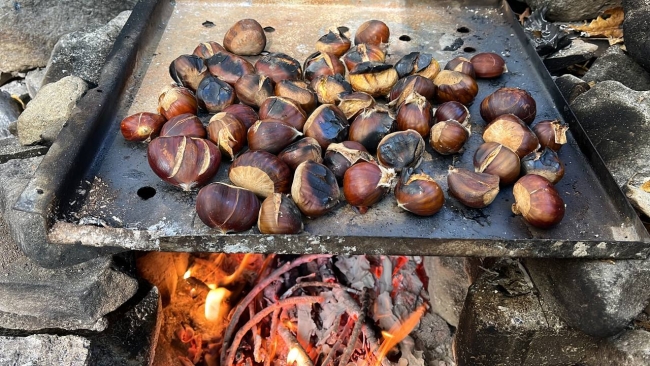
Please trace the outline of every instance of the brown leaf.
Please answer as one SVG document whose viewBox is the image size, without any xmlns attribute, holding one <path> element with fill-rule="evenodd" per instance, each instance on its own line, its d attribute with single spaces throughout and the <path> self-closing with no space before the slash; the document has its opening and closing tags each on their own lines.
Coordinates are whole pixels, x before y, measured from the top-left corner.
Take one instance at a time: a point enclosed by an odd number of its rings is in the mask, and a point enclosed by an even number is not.
<svg viewBox="0 0 650 366">
<path fill-rule="evenodd" d="M 524 25 L 525 19 L 531 16 L 530 8 L 528 6 L 523 13 L 519 15 L 518 19 L 521 25 Z"/>
<path fill-rule="evenodd" d="M 598 37 L 619 38 L 623 37 L 623 31 L 621 28 L 624 18 L 623 7 L 616 7 L 605 11 L 601 16 L 587 24 L 576 26 L 569 26 L 573 29 L 583 32 L 586 37 Z"/>
<path fill-rule="evenodd" d="M 609 45 L 621 44 L 625 42 L 624 41 L 623 37 L 616 38 L 612 37 L 609 37 L 608 39 Z"/>
</svg>

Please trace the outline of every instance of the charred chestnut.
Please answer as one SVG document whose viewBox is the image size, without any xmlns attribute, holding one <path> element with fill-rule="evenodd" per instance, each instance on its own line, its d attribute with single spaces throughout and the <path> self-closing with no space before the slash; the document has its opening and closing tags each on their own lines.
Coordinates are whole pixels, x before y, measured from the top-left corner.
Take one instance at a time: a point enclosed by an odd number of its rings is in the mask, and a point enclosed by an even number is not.
<svg viewBox="0 0 650 366">
<path fill-rule="evenodd" d="M 398 75 L 394 68 L 390 65 L 380 63 L 368 62 L 364 62 L 357 65 L 354 69 L 350 71 L 349 76 L 350 84 L 353 90 L 358 91 L 365 92 L 374 97 L 387 95 L 398 80 Z"/>
<path fill-rule="evenodd" d="M 198 87 L 196 96 L 200 107 L 210 113 L 218 113 L 236 101 L 236 96 L 234 88 L 227 83 L 212 75 L 207 75 L 201 82 Z"/>
<path fill-rule="evenodd" d="M 246 143 L 247 131 L 244 125 L 232 114 L 226 112 L 222 112 L 214 115 L 211 119 L 207 127 L 208 139 L 215 143 L 219 148 L 223 155 L 227 156 L 230 160 L 234 160 L 235 156 L 242 150 Z"/>
<path fill-rule="evenodd" d="M 432 80 L 426 78 L 418 75 L 411 75 L 401 79 L 394 85 L 389 94 L 390 105 L 394 105 L 398 109 L 408 96 L 415 92 L 426 98 L 430 103 L 435 99 L 436 91 L 436 87 Z"/>
<path fill-rule="evenodd" d="M 274 96 L 274 86 L 273 81 L 265 76 L 256 74 L 248 74 L 242 76 L 235 84 L 234 86 L 237 96 L 242 103 L 259 108 L 262 103 L 269 97 Z"/>
<path fill-rule="evenodd" d="M 204 63 L 203 59 L 195 55 L 182 55 L 172 61 L 169 67 L 169 72 L 172 79 L 179 84 L 188 88 L 195 92 L 200 82 L 207 73 L 207 68 Z"/>
<path fill-rule="evenodd" d="M 395 64 L 395 68 L 400 78 L 410 75 L 416 74 L 429 79 L 433 80 L 441 70 L 439 64 L 430 53 L 412 52 L 403 57 Z"/>
<path fill-rule="evenodd" d="M 318 51 L 330 53 L 336 56 L 337 58 L 340 57 L 348 51 L 351 45 L 351 42 L 345 34 L 339 29 L 333 29 L 328 31 L 328 33 L 319 38 L 315 46 Z"/>
<path fill-rule="evenodd" d="M 387 25 L 383 22 L 379 20 L 369 20 L 360 25 L 355 34 L 354 40 L 355 44 L 365 44 L 379 46 L 383 45 L 388 43 L 390 35 L 390 31 Z"/>
<path fill-rule="evenodd" d="M 470 115 L 468 110 L 466 106 L 459 102 L 454 101 L 451 101 L 440 104 L 436 110 L 434 116 L 436 121 L 439 122 L 450 120 L 455 120 L 462 124 L 469 122 Z"/>
<path fill-rule="evenodd" d="M 476 172 L 482 173 L 486 173 L 499 176 L 501 186 L 505 186 L 513 183 L 518 179 L 520 172 L 520 159 L 514 152 L 500 144 L 493 142 L 486 142 L 479 147 L 475 153 L 473 161 Z"/>
<path fill-rule="evenodd" d="M 380 47 L 376 46 L 363 44 L 360 44 L 354 47 L 353 47 L 344 55 L 342 59 L 345 64 L 347 69 L 350 70 L 354 69 L 359 63 L 366 62 L 379 62 L 384 63 L 386 56 Z"/>
<path fill-rule="evenodd" d="M 396 122 L 386 109 L 378 107 L 365 110 L 355 118 L 350 126 L 349 135 L 349 140 L 361 143 L 368 151 L 372 153 L 376 152 L 379 142 L 387 135 L 396 129 Z"/>
<path fill-rule="evenodd" d="M 192 114 L 196 114 L 198 110 L 198 104 L 195 96 L 190 89 L 183 87 L 172 87 L 163 91 L 160 95 L 158 101 L 158 113 L 162 115 L 168 120 L 178 115 L 189 113 Z"/>
<path fill-rule="evenodd" d="M 455 71 L 460 72 L 469 76 L 476 79 L 476 74 L 473 66 L 470 60 L 466 58 L 462 57 L 456 57 L 448 62 L 445 66 L 445 70 Z"/>
<path fill-rule="evenodd" d="M 334 75 L 336 74 L 345 75 L 345 66 L 335 55 L 322 52 L 316 52 L 308 57 L 305 62 L 303 69 L 304 69 L 304 80 L 310 81 L 320 76 L 327 75 Z"/>
<path fill-rule="evenodd" d="M 356 209 L 361 214 L 365 214 L 369 207 L 379 202 L 386 194 L 389 190 L 396 173 L 391 169 L 385 169 L 373 162 L 359 162 L 349 168 L 345 173 L 343 180 L 343 191 L 346 201 Z"/>
<path fill-rule="evenodd" d="M 311 113 L 318 106 L 318 100 L 316 95 L 313 91 L 309 90 L 308 86 L 305 82 L 297 81 L 284 80 L 276 84 L 275 89 L 275 95 L 291 99 L 297 102 L 306 113 Z"/>
<path fill-rule="evenodd" d="M 413 130 L 405 130 L 392 133 L 385 136 L 380 142 L 377 148 L 377 159 L 382 166 L 393 169 L 397 172 L 401 172 L 403 168 L 417 167 L 421 162 L 425 148 L 425 143 L 421 135 L 417 132 Z"/>
<path fill-rule="evenodd" d="M 548 180 L 553 184 L 555 184 L 560 181 L 564 174 L 565 170 L 564 165 L 559 158 L 556 152 L 548 148 L 544 148 L 543 150 L 532 152 L 521 159 L 521 168 L 524 175 L 530 174 L 534 174 L 542 176 Z"/>
<path fill-rule="evenodd" d="M 401 131 L 405 131 L 410 129 L 416 131 L 423 137 L 428 136 L 431 127 L 433 123 L 432 108 L 431 104 L 422 96 L 416 92 L 414 92 L 406 98 L 405 102 L 400 106 L 396 117 L 397 125 L 397 129 Z"/>
<path fill-rule="evenodd" d="M 508 71 L 505 62 L 502 57 L 497 54 L 493 53 L 480 53 L 473 56 L 470 60 L 474 69 L 477 78 L 494 78 L 498 77 L 504 73 Z"/>
<path fill-rule="evenodd" d="M 547 147 L 557 152 L 563 145 L 567 143 L 566 132 L 568 130 L 568 126 L 563 124 L 558 120 L 547 120 L 538 122 L 533 128 L 533 131 L 536 135 L 542 148 Z"/>
<path fill-rule="evenodd" d="M 496 142 L 501 144 L 513 151 L 521 158 L 534 151 L 539 147 L 539 142 L 537 137 L 527 125 L 517 117 L 510 114 L 506 114 L 498 117 L 489 124 L 484 131 L 483 138 L 485 142 Z"/>
<path fill-rule="evenodd" d="M 420 216 L 431 216 L 438 212 L 442 209 L 445 200 L 443 191 L 436 181 L 431 177 L 424 173 L 414 173 L 412 168 L 403 171 L 394 191 L 395 197 L 399 207 L 407 211 Z"/>
<path fill-rule="evenodd" d="M 262 234 L 296 234 L 302 231 L 303 227 L 301 212 L 291 198 L 286 195 L 278 193 L 274 194 L 266 198 L 263 202 L 260 209 L 258 221 L 258 228 Z"/>
<path fill-rule="evenodd" d="M 225 34 L 223 42 L 223 46 L 229 51 L 235 54 L 245 56 L 252 56 L 260 54 L 264 49 L 266 45 L 266 37 L 263 29 L 259 23 L 253 19 L 242 19 L 235 23 Z"/>
<path fill-rule="evenodd" d="M 280 152 L 303 134 L 287 122 L 275 119 L 266 119 L 258 121 L 248 130 L 247 137 L 248 145 L 250 150 L 263 150 L 275 154 Z"/>
<path fill-rule="evenodd" d="M 201 43 L 194 49 L 193 54 L 202 58 L 206 60 L 211 57 L 216 53 L 226 51 L 219 43 L 212 41 L 208 41 L 210 42 L 205 42 Z"/>
<path fill-rule="evenodd" d="M 226 112 L 234 115 L 245 127 L 247 131 L 259 118 L 258 114 L 249 106 L 242 104 L 232 104 L 224 109 L 222 112 Z"/>
<path fill-rule="evenodd" d="M 248 74 L 253 74 L 255 71 L 254 67 L 248 61 L 241 57 L 224 51 L 215 53 L 213 56 L 206 60 L 206 64 L 211 74 L 218 77 L 233 86 L 241 76 Z"/>
<path fill-rule="evenodd" d="M 162 115 L 146 112 L 141 112 L 124 118 L 121 122 L 120 126 L 121 132 L 125 139 L 129 141 L 148 141 L 158 136 L 166 120 Z"/>
<path fill-rule="evenodd" d="M 499 116 L 506 114 L 512 114 L 518 117 L 526 123 L 530 125 L 534 121 L 536 114 L 536 102 L 528 92 L 522 89 L 516 88 L 500 88 L 485 98 L 480 105 L 480 113 L 483 119 L 489 123 Z"/>
<path fill-rule="evenodd" d="M 302 131 L 307 118 L 306 114 L 302 108 L 293 100 L 286 98 L 273 96 L 266 99 L 261 105 L 259 111 L 259 115 L 260 119 L 276 119 L 285 122 L 294 127 L 297 131 Z"/>
<path fill-rule="evenodd" d="M 450 194 L 457 199 L 463 204 L 469 207 L 476 208 L 483 208 L 488 206 L 496 197 L 499 191 L 499 177 L 495 175 L 474 172 L 461 168 L 450 168 L 448 175 L 448 185 Z"/>
<path fill-rule="evenodd" d="M 353 92 L 351 85 L 345 80 L 343 76 L 337 74 L 332 76 L 323 76 L 313 79 L 310 85 L 317 95 L 318 102 L 325 104 L 333 104 L 338 103 L 343 96 L 350 94 Z"/>
<path fill-rule="evenodd" d="M 248 151 L 238 156 L 233 162 L 228 171 L 228 177 L 233 184 L 251 190 L 257 195 L 262 197 L 266 197 L 274 193 L 289 193 L 291 185 L 291 170 L 284 162 L 274 155 L 265 151 Z"/>
<path fill-rule="evenodd" d="M 443 70 L 434 78 L 434 83 L 437 87 L 437 97 L 440 102 L 457 101 L 465 105 L 471 104 L 478 92 L 478 85 L 474 79 L 467 75 L 456 71 Z"/>
<path fill-rule="evenodd" d="M 291 196 L 302 213 L 311 218 L 322 216 L 334 209 L 339 202 L 340 191 L 334 175 L 328 168 L 321 164 L 313 161 L 307 161 L 300 164 L 295 170 L 293 183 L 291 187 Z"/>
<path fill-rule="evenodd" d="M 323 161 L 322 154 L 322 148 L 314 138 L 306 137 L 299 140 L 286 147 L 283 151 L 278 154 L 278 157 L 289 166 L 292 170 L 296 169 L 298 165 L 305 161 L 311 160 L 320 163 Z"/>
<path fill-rule="evenodd" d="M 373 97 L 366 93 L 360 92 L 355 92 L 341 97 L 338 106 L 339 108 L 344 114 L 348 120 L 352 120 L 357 116 L 365 109 L 373 108 L 376 103 Z"/>
<path fill-rule="evenodd" d="M 315 138 L 320 145 L 322 149 L 326 149 L 332 143 L 344 141 L 348 138 L 348 133 L 349 125 L 345 116 L 335 105 L 325 104 L 317 108 L 309 117 L 303 127 L 304 136 Z"/>
<path fill-rule="evenodd" d="M 329 168 L 335 175 L 338 183 L 342 185 L 345 172 L 353 165 L 359 161 L 374 161 L 373 157 L 367 152 L 364 146 L 359 143 L 352 141 L 345 141 L 341 143 L 334 143 L 329 145 L 325 153 L 323 160 L 323 164 Z"/>
<path fill-rule="evenodd" d="M 183 136 L 201 138 L 206 138 L 206 131 L 200 119 L 196 115 L 190 114 L 182 114 L 172 118 L 164 124 L 160 132 L 160 136 L 166 137 L 173 136 Z"/>
<path fill-rule="evenodd" d="M 435 151 L 443 155 L 459 153 L 462 149 L 470 134 L 469 128 L 455 120 L 449 120 L 435 123 L 431 129 L 430 144 Z"/>
<path fill-rule="evenodd" d="M 197 195 L 196 204 L 196 210 L 197 214 L 203 223 L 209 227 L 218 229 L 224 234 L 231 232 L 241 232 L 249 229 L 254 225 L 257 220 L 260 209 L 260 204 L 259 200 L 254 193 L 248 190 L 218 182 L 220 183 L 212 183 L 202 188 Z"/>
<path fill-rule="evenodd" d="M 517 181 L 513 188 L 513 193 L 515 202 L 512 206 L 512 211 L 517 215 L 522 215 L 526 222 L 538 228 L 546 229 L 554 226 L 561 222 L 565 213 L 565 205 L 557 190 L 554 187 L 545 177 L 534 174 L 524 176 Z"/>
<path fill-rule="evenodd" d="M 262 56 L 255 64 L 255 69 L 258 74 L 267 76 L 273 80 L 276 84 L 283 80 L 300 80 L 302 76 L 302 69 L 300 63 L 292 57 L 282 53 L 272 53 Z"/>
</svg>

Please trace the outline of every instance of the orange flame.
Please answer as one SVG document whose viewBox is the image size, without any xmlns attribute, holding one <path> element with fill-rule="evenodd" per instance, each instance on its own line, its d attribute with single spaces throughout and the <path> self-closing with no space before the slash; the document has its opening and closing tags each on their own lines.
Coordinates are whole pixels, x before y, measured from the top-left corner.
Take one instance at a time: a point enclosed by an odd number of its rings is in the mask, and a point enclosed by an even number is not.
<svg viewBox="0 0 650 366">
<path fill-rule="evenodd" d="M 298 366 L 304 366 L 311 365 L 311 362 L 305 360 L 305 356 L 297 347 L 293 346 L 292 346 L 287 356 L 287 365 L 290 366 L 294 365 L 294 364 Z"/>
<path fill-rule="evenodd" d="M 376 366 L 380 366 L 383 360 L 391 349 L 409 335 L 410 333 L 417 325 L 426 310 L 426 306 L 422 304 L 405 320 L 401 324 L 397 323 L 391 328 L 389 332 L 382 332 L 384 340 L 379 349 Z"/>
<path fill-rule="evenodd" d="M 225 315 L 229 311 L 229 307 L 226 301 L 230 298 L 231 292 L 224 288 L 216 288 L 211 290 L 210 290 L 206 297 L 205 306 L 205 316 L 207 320 L 213 321 L 218 320 Z"/>
<path fill-rule="evenodd" d="M 190 276 L 191 278 L 191 270 L 189 269 L 184 273 L 183 278 L 183 279 L 187 280 Z"/>
</svg>

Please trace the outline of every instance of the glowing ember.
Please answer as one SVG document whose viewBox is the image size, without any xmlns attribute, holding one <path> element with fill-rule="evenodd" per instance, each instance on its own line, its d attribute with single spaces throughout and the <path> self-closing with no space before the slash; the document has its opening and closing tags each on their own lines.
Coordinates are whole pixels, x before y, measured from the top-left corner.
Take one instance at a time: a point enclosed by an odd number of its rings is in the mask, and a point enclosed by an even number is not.
<svg viewBox="0 0 650 366">
<path fill-rule="evenodd" d="M 211 321 L 215 321 L 221 319 L 229 311 L 229 307 L 225 301 L 230 297 L 231 293 L 230 291 L 224 288 L 216 288 L 211 290 L 210 290 L 206 298 L 205 305 L 205 318 Z"/>
<path fill-rule="evenodd" d="M 184 273 L 183 278 L 184 279 L 186 280 L 191 277 L 191 270 L 189 269 Z"/>
<path fill-rule="evenodd" d="M 291 348 L 287 356 L 287 365 L 290 366 L 296 365 L 299 366 L 305 366 L 313 364 L 309 361 L 304 359 L 304 355 L 299 349 L 295 347 L 291 347 Z"/>
</svg>

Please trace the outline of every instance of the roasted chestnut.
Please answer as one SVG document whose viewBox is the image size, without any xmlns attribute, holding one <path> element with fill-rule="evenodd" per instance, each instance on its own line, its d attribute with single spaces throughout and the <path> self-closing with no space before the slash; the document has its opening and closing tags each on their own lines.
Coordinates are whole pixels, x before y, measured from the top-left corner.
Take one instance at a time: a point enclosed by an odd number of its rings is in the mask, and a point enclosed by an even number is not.
<svg viewBox="0 0 650 366">
<path fill-rule="evenodd" d="M 356 45 L 361 44 L 365 44 L 377 46 L 380 46 L 388 43 L 390 35 L 390 31 L 387 25 L 383 22 L 379 20 L 369 20 L 360 25 L 355 34 L 354 41 Z"/>
<path fill-rule="evenodd" d="M 183 136 L 201 138 L 206 138 L 206 130 L 201 121 L 196 115 L 190 114 L 182 114 L 172 118 L 164 124 L 160 132 L 160 136 L 166 137 L 173 136 Z"/>
<path fill-rule="evenodd" d="M 277 119 L 287 123 L 299 131 L 303 131 L 302 130 L 307 118 L 305 111 L 293 100 L 286 98 L 273 96 L 268 98 L 260 105 L 259 114 L 260 119 Z"/>
<path fill-rule="evenodd" d="M 207 60 L 208 58 L 212 57 L 215 53 L 219 52 L 226 51 L 218 42 L 211 41 L 201 43 L 194 49 L 193 54 Z"/>
<path fill-rule="evenodd" d="M 494 201 L 499 191 L 499 176 L 483 173 L 473 172 L 469 170 L 461 168 L 450 168 L 448 175 L 448 186 L 450 194 L 457 199 L 463 204 L 469 207 L 476 208 L 484 208 Z"/>
<path fill-rule="evenodd" d="M 231 182 L 236 185 L 250 190 L 259 196 L 266 197 L 274 193 L 289 193 L 291 185 L 291 171 L 287 165 L 276 156 L 265 151 L 257 150 L 259 151 L 248 151 L 238 156 L 233 162 L 228 171 L 228 176 Z"/>
<path fill-rule="evenodd" d="M 269 97 L 274 96 L 274 85 L 272 80 L 266 76 L 255 74 L 248 74 L 242 76 L 235 84 L 234 86 L 237 96 L 242 103 L 259 108 L 262 103 Z"/>
<path fill-rule="evenodd" d="M 529 125 L 534 121 L 536 114 L 536 102 L 528 92 L 522 89 L 516 88 L 500 88 L 485 98 L 480 105 L 480 114 L 485 121 L 489 123 L 499 116 L 506 114 L 512 114 L 518 117 Z"/>
<path fill-rule="evenodd" d="M 218 113 L 236 101 L 236 96 L 234 88 L 227 83 L 212 75 L 207 75 L 201 82 L 198 87 L 196 96 L 200 107 L 210 113 Z"/>
<path fill-rule="evenodd" d="M 314 138 L 306 137 L 299 140 L 286 147 L 283 151 L 278 154 L 278 157 L 284 162 L 294 171 L 300 163 L 310 160 L 320 163 L 323 161 L 322 154 L 322 149 L 318 142 Z"/>
<path fill-rule="evenodd" d="M 398 80 L 398 75 L 394 68 L 390 65 L 381 63 L 369 62 L 364 62 L 357 65 L 349 74 L 350 85 L 354 91 L 358 91 L 365 92 L 374 97 L 383 96 L 387 95 Z"/>
<path fill-rule="evenodd" d="M 213 56 L 206 60 L 206 64 L 211 74 L 218 77 L 233 86 L 241 76 L 248 74 L 253 74 L 255 71 L 254 67 L 245 59 L 239 56 L 224 51 L 215 53 Z"/>
<path fill-rule="evenodd" d="M 250 150 L 263 150 L 275 154 L 280 152 L 303 134 L 287 122 L 276 119 L 266 119 L 258 121 L 248 130 L 247 137 L 248 145 Z"/>
<path fill-rule="evenodd" d="M 328 33 L 319 38 L 315 46 L 317 51 L 330 53 L 336 56 L 337 58 L 340 57 L 348 51 L 351 45 L 351 42 L 341 29 L 330 29 Z"/>
<path fill-rule="evenodd" d="M 443 155 L 459 153 L 462 149 L 470 134 L 470 130 L 468 125 L 464 125 L 455 120 L 449 120 L 435 123 L 431 129 L 430 144 L 435 151 Z"/>
<path fill-rule="evenodd" d="M 302 231 L 303 227 L 301 212 L 291 198 L 286 195 L 278 193 L 274 193 L 266 198 L 263 202 L 259 211 L 258 226 L 259 231 L 263 234 L 296 234 Z"/>
<path fill-rule="evenodd" d="M 218 182 L 212 183 L 202 188 L 199 192 L 196 199 L 196 210 L 197 214 L 203 223 L 212 228 L 217 228 L 224 234 L 231 232 L 241 232 L 249 229 L 256 223 L 260 209 L 260 204 L 259 200 L 254 193 L 248 190 Z"/>
<path fill-rule="evenodd" d="M 450 120 L 455 120 L 462 124 L 464 123 L 468 123 L 470 116 L 469 111 L 466 106 L 459 102 L 454 101 L 451 101 L 440 104 L 436 110 L 434 116 L 436 121 L 439 122 Z"/>
<path fill-rule="evenodd" d="M 538 122 L 533 128 L 533 131 L 536 135 L 542 148 L 547 147 L 557 152 L 563 145 L 567 143 L 566 132 L 568 130 L 568 126 L 563 124 L 558 120 L 547 120 Z"/>
<path fill-rule="evenodd" d="M 348 138 L 348 134 L 349 124 L 345 116 L 335 105 L 325 104 L 317 108 L 309 117 L 303 127 L 304 136 L 315 138 L 320 145 L 322 149 L 326 149 L 332 143 L 344 141 Z"/>
<path fill-rule="evenodd" d="M 283 80 L 300 80 L 302 76 L 302 69 L 300 63 L 292 57 L 282 53 L 270 53 L 259 58 L 255 65 L 255 69 L 258 74 L 267 76 L 273 80 L 276 84 Z"/>
<path fill-rule="evenodd" d="M 425 173 L 414 173 L 412 168 L 403 170 L 394 191 L 395 197 L 399 207 L 407 211 L 420 216 L 430 216 L 440 211 L 444 204 L 445 199 L 442 189 L 434 179 Z"/>
<path fill-rule="evenodd" d="M 493 53 L 480 53 L 473 56 L 470 60 L 474 69 L 477 78 L 494 78 L 498 77 L 504 73 L 508 71 L 505 62 L 501 56 L 497 54 Z"/>
<path fill-rule="evenodd" d="M 125 139 L 129 141 L 145 141 L 147 142 L 158 136 L 162 127 L 166 120 L 162 115 L 148 112 L 141 112 L 126 117 L 122 120 L 120 126 L 121 132 Z"/>
<path fill-rule="evenodd" d="M 496 142 L 501 144 L 513 151 L 521 158 L 534 151 L 539 147 L 539 142 L 537 137 L 527 125 L 517 117 L 511 114 L 507 114 L 498 117 L 486 126 L 483 135 L 484 142 Z"/>
<path fill-rule="evenodd" d="M 296 81 L 284 80 L 276 84 L 275 89 L 275 95 L 291 99 L 297 102 L 306 113 L 311 113 L 318 106 L 318 100 L 316 95 L 313 91 L 309 90 L 308 85 L 302 81 Z"/>
<path fill-rule="evenodd" d="M 379 202 L 386 194 L 390 189 L 395 173 L 392 169 L 385 169 L 373 162 L 358 162 L 349 168 L 345 173 L 343 180 L 343 191 L 346 201 L 356 209 L 361 214 L 365 214 L 369 207 Z"/>
<path fill-rule="evenodd" d="M 485 173 L 499 176 L 501 186 L 505 186 L 513 183 L 519 178 L 520 170 L 520 159 L 514 152 L 500 144 L 493 142 L 487 142 L 478 147 L 474 155 L 473 163 L 476 172 Z"/>
<path fill-rule="evenodd" d="M 315 92 L 320 103 L 325 104 L 334 104 L 340 101 L 340 98 L 353 92 L 351 85 L 345 80 L 343 76 L 338 74 L 331 76 L 323 76 L 313 79 L 310 85 Z"/>
<path fill-rule="evenodd" d="M 245 127 L 247 131 L 259 118 L 258 114 L 249 106 L 242 104 L 232 104 L 224 109 L 222 112 L 226 112 L 234 115 Z"/>
<path fill-rule="evenodd" d="M 545 177 L 534 174 L 524 176 L 517 181 L 513 188 L 513 193 L 515 202 L 512 206 L 512 212 L 518 215 L 522 215 L 526 222 L 538 228 L 547 229 L 560 223 L 564 216 L 565 212 L 565 205 L 557 190 L 554 187 Z"/>
<path fill-rule="evenodd" d="M 387 135 L 396 129 L 396 122 L 386 109 L 378 107 L 365 110 L 355 118 L 350 126 L 349 135 L 349 140 L 361 143 L 368 151 L 372 153 L 376 152 L 379 142 Z"/>
<path fill-rule="evenodd" d="M 478 92 L 478 86 L 475 80 L 471 77 L 465 74 L 455 71 L 443 70 L 434 78 L 434 83 L 437 87 L 437 97 L 440 102 L 457 101 L 465 105 L 471 104 Z"/>
<path fill-rule="evenodd" d="M 414 92 L 416 92 L 426 98 L 430 103 L 434 100 L 436 93 L 436 87 L 432 80 L 426 78 L 419 75 L 411 75 L 401 79 L 394 85 L 389 94 L 390 105 L 394 105 L 397 109 L 404 102 L 406 98 Z"/>
<path fill-rule="evenodd" d="M 246 143 L 247 131 L 243 123 L 240 122 L 234 115 L 227 112 L 222 112 L 214 115 L 211 119 L 207 127 L 208 139 L 215 143 L 219 148 L 223 155 L 227 156 L 230 160 L 234 160 L 235 156 L 242 150 Z"/>
<path fill-rule="evenodd" d="M 200 82 L 208 72 L 203 59 L 195 55 L 182 55 L 170 62 L 169 72 L 172 79 L 179 84 L 188 88 L 195 92 Z"/>
<path fill-rule="evenodd" d="M 335 176 L 328 168 L 321 164 L 313 161 L 305 161 L 298 166 L 295 171 L 293 183 L 291 187 L 291 196 L 302 213 L 307 216 L 313 218 L 321 216 L 334 209 L 339 202 L 340 191 Z"/>
<path fill-rule="evenodd" d="M 190 89 L 183 87 L 172 87 L 164 90 L 160 95 L 158 101 L 158 113 L 164 116 L 168 120 L 178 115 L 185 114 L 185 113 L 196 114 L 198 109 L 198 104 L 194 95 Z"/>
<path fill-rule="evenodd" d="M 413 130 L 408 130 L 404 131 L 400 131 L 388 134 L 381 140 L 377 148 L 377 159 L 382 166 L 393 169 L 397 172 L 401 172 L 403 168 L 416 167 L 421 163 L 425 147 L 425 143 L 421 135 L 417 132 Z"/>
<path fill-rule="evenodd" d="M 470 60 L 466 58 L 460 56 L 451 60 L 446 64 L 444 69 L 454 71 L 460 72 L 472 77 L 472 78 L 476 78 L 476 74 L 473 66 Z"/>
<path fill-rule="evenodd" d="M 365 109 L 373 108 L 376 103 L 373 97 L 366 93 L 360 92 L 355 92 L 341 97 L 338 106 L 339 108 L 344 114 L 348 120 L 352 120 L 357 116 Z"/>
<path fill-rule="evenodd" d="M 347 170 L 358 161 L 374 161 L 373 157 L 367 152 L 364 146 L 357 142 L 351 141 L 345 141 L 341 143 L 334 143 L 329 145 L 325 153 L 322 163 L 332 171 L 336 177 L 338 183 L 342 185 L 344 175 Z"/>
<path fill-rule="evenodd" d="M 524 175 L 531 174 L 536 174 L 542 176 L 548 180 L 553 184 L 555 184 L 560 181 L 564 174 L 565 170 L 564 164 L 561 161 L 555 151 L 549 148 L 543 148 L 545 149 L 532 152 L 521 159 L 521 169 Z"/>
<path fill-rule="evenodd" d="M 412 52 L 403 57 L 395 64 L 395 68 L 400 78 L 402 78 L 408 75 L 416 74 L 429 79 L 433 80 L 441 70 L 439 64 L 430 53 Z"/>
<path fill-rule="evenodd" d="M 221 161 L 221 155 L 218 147 L 208 140 L 183 136 L 173 136 L 169 137 L 159 137 L 151 141 L 147 150 L 149 164 L 155 174 L 163 180 L 186 191 L 191 190 L 208 182 L 216 173 Z"/>
<path fill-rule="evenodd" d="M 307 58 L 304 64 L 304 80 L 310 81 L 320 76 L 327 75 L 332 75 L 339 74 L 343 76 L 345 75 L 345 66 L 335 55 L 322 52 L 316 52 Z"/>
<path fill-rule="evenodd" d="M 376 46 L 363 44 L 358 45 L 353 47 L 341 58 L 345 64 L 347 69 L 350 70 L 354 69 L 359 63 L 366 62 L 384 62 L 386 57 L 385 53 L 384 53 L 380 47 Z"/>
<path fill-rule="evenodd" d="M 416 92 L 413 92 L 399 108 L 396 119 L 397 123 L 397 129 L 401 131 L 405 131 L 409 129 L 416 131 L 423 137 L 428 136 L 431 127 L 433 123 L 432 108 L 431 104 L 422 96 Z"/>
<path fill-rule="evenodd" d="M 235 23 L 225 34 L 223 42 L 223 46 L 229 51 L 235 54 L 245 56 L 252 56 L 260 54 L 264 49 L 266 45 L 266 37 L 262 27 L 255 19 L 242 19 Z"/>
</svg>

